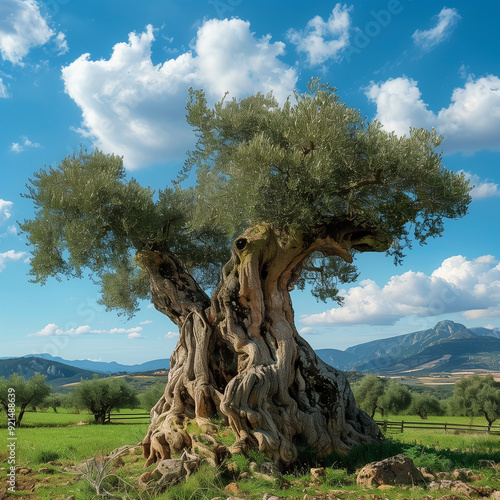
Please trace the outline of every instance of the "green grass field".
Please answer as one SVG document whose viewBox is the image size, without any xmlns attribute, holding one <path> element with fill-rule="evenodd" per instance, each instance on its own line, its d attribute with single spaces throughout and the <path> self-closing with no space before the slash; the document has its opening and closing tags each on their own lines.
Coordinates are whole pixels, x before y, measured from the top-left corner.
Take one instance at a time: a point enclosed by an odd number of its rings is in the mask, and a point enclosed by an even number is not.
<svg viewBox="0 0 500 500">
<path fill-rule="evenodd" d="M 358 447 L 347 457 L 334 456 L 320 459 L 311 452 L 302 449 L 302 460 L 295 469 L 272 479 L 251 476 L 249 461 L 263 462 L 266 458 L 257 452 L 249 458 L 237 455 L 230 460 L 237 462 L 237 473 L 205 468 L 185 483 L 180 484 L 155 497 L 145 491 L 136 488 L 138 478 L 144 471 L 144 461 L 139 448 L 135 454 L 124 457 L 124 464 L 116 471 L 117 477 L 108 478 L 108 487 L 119 488 L 121 498 L 193 500 L 229 496 L 222 490 L 229 482 L 237 481 L 246 499 L 262 499 L 264 493 L 273 492 L 282 498 L 303 498 L 306 493 L 310 496 L 325 494 L 333 489 L 339 491 L 336 496 L 343 499 L 371 498 L 371 494 L 362 491 L 355 483 L 355 470 L 366 463 L 400 453 L 408 454 L 419 467 L 428 467 L 437 472 L 450 472 L 456 468 L 466 467 L 478 472 L 477 485 L 500 487 L 500 470 L 480 470 L 479 460 L 493 460 L 500 463 L 500 437 L 483 434 L 446 434 L 442 432 L 419 429 L 390 434 L 386 441 L 374 445 Z M 95 496 L 95 491 L 86 480 L 75 475 L 70 467 L 95 456 L 103 456 L 120 446 L 137 444 L 147 432 L 148 423 L 111 424 L 102 426 L 91 424 L 92 416 L 86 413 L 74 414 L 62 410 L 57 413 L 49 410 L 45 412 L 27 413 L 25 427 L 16 429 L 16 464 L 29 472 L 17 475 L 18 482 L 16 496 L 29 499 L 66 499 L 72 494 L 76 500 L 87 500 Z M 427 496 L 440 497 L 445 491 L 434 492 L 421 488 L 410 492 L 397 488 L 393 491 L 384 491 L 383 497 L 395 500 L 411 497 L 417 499 Z M 309 467 L 323 464 L 327 469 L 326 475 L 319 483 L 310 480 Z M 469 424 L 471 419 L 463 417 L 433 417 L 429 420 Z M 0 451 L 0 467 L 9 468 L 6 439 L 2 439 L 3 445 Z M 6 479 L 7 471 L 0 471 L 0 498 Z M 390 420 L 421 420 L 417 417 L 389 416 Z M 141 413 L 143 410 L 123 410 L 122 413 Z M 227 435 L 227 429 L 221 429 L 220 436 Z M 478 418 L 473 422 L 482 425 L 483 421 Z M 250 475 L 246 478 L 239 478 L 241 473 Z"/>
</svg>

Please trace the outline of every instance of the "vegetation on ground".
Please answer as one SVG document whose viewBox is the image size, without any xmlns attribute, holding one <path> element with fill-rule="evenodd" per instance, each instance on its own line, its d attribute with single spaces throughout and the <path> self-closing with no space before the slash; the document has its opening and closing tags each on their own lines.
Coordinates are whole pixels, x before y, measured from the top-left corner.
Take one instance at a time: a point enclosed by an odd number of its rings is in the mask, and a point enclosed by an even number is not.
<svg viewBox="0 0 500 500">
<path fill-rule="evenodd" d="M 439 431 L 413 430 L 400 434 L 391 434 L 386 440 L 375 444 L 358 446 L 348 455 L 332 455 L 321 458 L 311 449 L 303 448 L 298 461 L 293 468 L 280 472 L 275 470 L 266 455 L 252 449 L 247 456 L 235 454 L 218 468 L 205 465 L 185 482 L 171 487 L 161 494 L 154 494 L 150 489 L 138 487 L 138 480 L 144 471 L 144 460 L 140 448 L 126 448 L 138 444 L 147 428 L 147 424 L 111 425 L 86 425 L 17 429 L 18 494 L 29 499 L 65 499 L 72 494 L 76 500 L 87 500 L 95 496 L 97 483 L 100 492 L 107 491 L 121 498 L 133 498 L 145 500 L 164 500 L 228 498 L 230 491 L 249 500 L 261 500 L 266 492 L 284 499 L 322 498 L 335 489 L 335 497 L 347 500 L 362 498 L 371 499 L 378 490 L 366 490 L 356 484 L 356 470 L 368 463 L 402 453 L 411 457 L 417 467 L 428 467 L 433 473 L 441 472 L 450 477 L 452 470 L 466 468 L 472 470 L 475 476 L 472 485 L 500 489 L 500 469 L 485 468 L 481 461 L 500 463 L 500 443 L 497 436 L 467 434 L 449 435 Z M 401 486 L 384 491 L 383 496 L 390 499 L 435 497 L 437 493 L 422 487 Z M 29 413 L 34 418 L 51 417 L 54 423 L 64 423 L 67 410 L 62 409 L 58 414 L 52 411 Z M 219 423 L 217 432 L 220 437 L 230 441 L 236 439 L 233 433 Z M 313 467 L 325 467 L 325 475 L 318 478 L 310 476 Z M 6 451 L 0 451 L 0 467 L 8 467 Z M 470 417 L 454 417 L 456 422 L 469 423 Z M 0 482 L 5 480 L 6 471 L 0 471 Z M 193 422 L 192 433 L 202 431 Z M 443 489 L 437 496 L 450 492 Z M 386 415 L 392 420 L 398 416 Z M 115 450 L 115 458 L 109 456 Z"/>
</svg>

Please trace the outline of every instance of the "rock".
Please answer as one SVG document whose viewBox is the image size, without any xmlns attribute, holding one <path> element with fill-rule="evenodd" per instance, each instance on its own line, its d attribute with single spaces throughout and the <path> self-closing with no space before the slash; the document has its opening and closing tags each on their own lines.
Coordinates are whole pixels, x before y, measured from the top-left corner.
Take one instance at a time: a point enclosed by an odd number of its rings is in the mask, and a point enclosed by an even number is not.
<svg viewBox="0 0 500 500">
<path fill-rule="evenodd" d="M 321 468 L 312 468 L 311 467 L 310 472 L 312 479 L 319 480 L 320 478 L 325 476 L 325 470 L 322 466 Z"/>
<path fill-rule="evenodd" d="M 383 491 L 391 490 L 395 488 L 395 486 L 394 485 L 384 484 L 380 484 L 382 485 L 378 486 L 378 490 Z"/>
<path fill-rule="evenodd" d="M 431 482 L 436 480 L 436 476 L 431 472 L 429 468 L 425 467 L 421 467 L 419 468 L 418 468 L 422 475 L 423 479 L 427 482 Z"/>
<path fill-rule="evenodd" d="M 488 468 L 493 469 L 498 468 L 498 464 L 495 461 L 491 460 L 479 460 L 478 463 L 479 467 L 482 468 Z"/>
<path fill-rule="evenodd" d="M 242 480 L 249 478 L 249 473 L 245 471 L 245 472 L 240 473 L 239 475 L 239 479 Z"/>
<path fill-rule="evenodd" d="M 75 500 L 75 496 L 73 495 L 71 495 L 67 497 L 66 500 Z"/>
<path fill-rule="evenodd" d="M 47 467 L 43 467 L 38 470 L 38 473 L 47 474 L 53 474 L 57 471 L 55 469 Z"/>
<path fill-rule="evenodd" d="M 471 470 L 467 469 L 457 469 L 452 472 L 452 479 L 459 480 L 465 482 L 474 480 L 475 475 L 474 474 Z"/>
<path fill-rule="evenodd" d="M 500 500 L 500 490 L 498 491 L 494 491 L 490 496 L 490 500 Z"/>
<path fill-rule="evenodd" d="M 46 465 L 57 466 L 62 466 L 63 464 L 61 462 L 57 461 L 50 461 L 46 463 L 48 464 Z"/>
<path fill-rule="evenodd" d="M 436 478 L 439 480 L 443 480 L 447 479 L 448 475 L 448 473 L 444 472 L 439 472 L 437 473 L 436 474 Z"/>
<path fill-rule="evenodd" d="M 420 471 L 415 467 L 411 458 L 401 455 L 397 455 L 381 461 L 368 464 L 359 471 L 357 477 L 357 484 L 364 487 L 377 487 L 386 484 L 390 485 L 403 484 L 412 484 L 423 481 L 423 477 Z"/>
<path fill-rule="evenodd" d="M 443 480 L 439 481 L 436 481 L 429 484 L 429 490 L 449 490 L 455 493 L 463 494 L 470 498 L 471 497 L 484 496 L 484 491 L 482 488 L 473 486 L 465 483 L 459 480 Z"/>
<path fill-rule="evenodd" d="M 231 495 L 235 495 L 243 493 L 239 486 L 236 482 L 232 482 L 225 486 L 224 491 L 229 494 Z"/>
<path fill-rule="evenodd" d="M 254 472 L 258 470 L 258 466 L 257 463 L 253 462 L 250 462 L 249 467 L 250 471 Z"/>
<path fill-rule="evenodd" d="M 281 500 L 281 497 L 267 493 L 265 493 L 262 499 L 263 500 Z"/>
<path fill-rule="evenodd" d="M 176 484 L 182 480 L 188 478 L 199 467 L 201 459 L 199 455 L 195 454 L 190 454 L 185 450 L 179 459 L 165 459 L 159 462 L 156 467 L 152 472 L 146 472 L 141 475 L 138 482 L 141 487 L 147 487 L 153 480 L 156 484 L 156 490 L 160 492 L 166 489 L 166 487 Z"/>
</svg>

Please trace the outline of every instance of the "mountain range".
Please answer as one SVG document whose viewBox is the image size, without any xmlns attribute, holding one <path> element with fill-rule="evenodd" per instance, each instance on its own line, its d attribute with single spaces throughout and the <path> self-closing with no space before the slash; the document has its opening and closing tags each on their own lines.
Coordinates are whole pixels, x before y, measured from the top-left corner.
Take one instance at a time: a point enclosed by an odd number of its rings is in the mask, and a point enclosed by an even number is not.
<svg viewBox="0 0 500 500">
<path fill-rule="evenodd" d="M 335 349 L 320 349 L 315 352 L 325 362 L 343 371 L 352 370 L 375 373 L 382 375 L 423 375 L 431 373 L 472 370 L 500 371 L 500 328 L 492 329 L 480 327 L 468 328 L 461 324 L 446 320 L 438 323 L 433 328 L 356 345 L 343 351 Z M 32 354 L 18 358 L 0 358 L 0 376 L 6 377 L 15 372 L 28 378 L 37 372 L 47 375 L 47 382 L 56 386 L 91 378 L 94 373 L 104 376 L 169 369 L 169 359 L 159 359 L 135 365 L 125 365 L 114 362 L 106 362 L 86 360 L 67 360 L 47 354 Z"/>
<path fill-rule="evenodd" d="M 430 373 L 477 369 L 493 371 L 500 370 L 500 329 L 476 328 L 467 328 L 462 324 L 446 320 L 438 323 L 432 328 L 407 334 L 369 342 L 350 347 L 343 351 L 324 349 L 316 351 L 319 357 L 324 361 L 342 370 L 355 370 L 383 374 L 403 374 L 422 375 Z"/>
</svg>

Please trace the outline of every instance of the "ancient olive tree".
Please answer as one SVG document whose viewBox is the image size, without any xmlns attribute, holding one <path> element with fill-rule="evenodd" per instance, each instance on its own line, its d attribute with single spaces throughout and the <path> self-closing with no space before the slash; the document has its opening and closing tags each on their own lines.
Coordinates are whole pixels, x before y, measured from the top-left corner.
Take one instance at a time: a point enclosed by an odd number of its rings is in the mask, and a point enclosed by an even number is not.
<svg viewBox="0 0 500 500">
<path fill-rule="evenodd" d="M 400 261 L 412 238 L 421 243 L 443 232 L 443 219 L 463 217 L 470 201 L 468 183 L 463 176 L 444 169 L 439 151 L 440 138 L 432 131 L 420 129 L 403 138 L 385 132 L 378 123 L 368 123 L 354 110 L 341 103 L 333 89 L 313 81 L 307 94 L 296 95 L 281 106 L 271 95 L 258 94 L 241 100 L 224 99 L 210 108 L 202 91 L 190 90 L 187 119 L 199 138 L 174 184 L 157 193 L 125 178 L 121 158 L 99 152 L 74 154 L 57 166 L 36 173 L 27 196 L 37 204 L 36 216 L 22 225 L 33 247 L 32 272 L 34 281 L 43 282 L 50 276 L 82 277 L 88 270 L 102 285 L 102 302 L 109 307 L 133 312 L 139 300 L 148 298 L 179 327 L 180 337 L 172 358 L 166 391 L 151 412 L 151 423 L 143 444 L 148 463 L 170 456 L 171 452 L 190 446 L 193 438 L 186 432 L 187 419 L 195 419 L 202 428 L 210 428 L 212 414 L 225 417 L 237 437 L 233 451 L 255 444 L 277 462 L 291 463 L 297 457 L 297 444 L 312 446 L 323 454 L 347 451 L 354 445 L 381 437 L 375 423 L 357 408 L 344 375 L 320 361 L 295 327 L 290 290 L 309 286 L 316 298 L 339 300 L 337 284 L 355 279 L 354 255 L 363 252 L 387 252 Z"/>
</svg>

